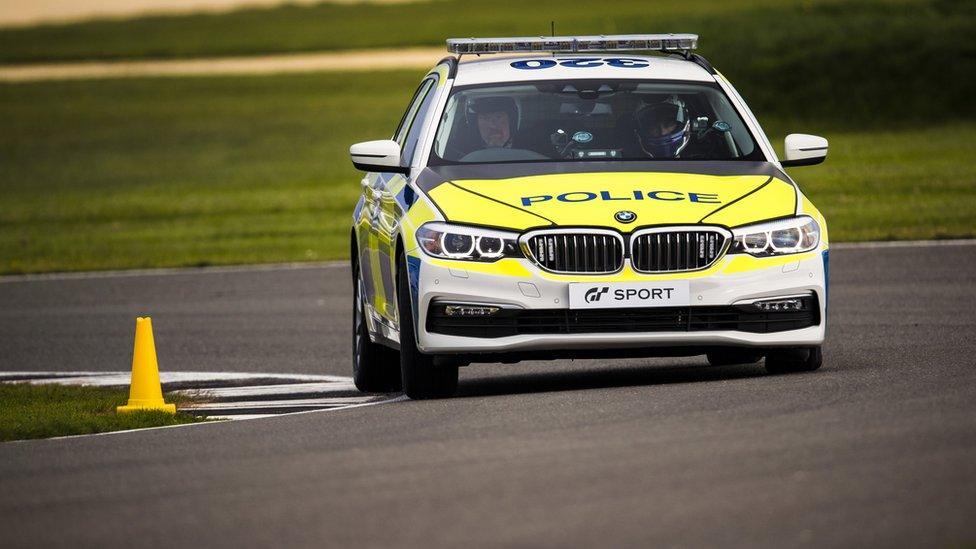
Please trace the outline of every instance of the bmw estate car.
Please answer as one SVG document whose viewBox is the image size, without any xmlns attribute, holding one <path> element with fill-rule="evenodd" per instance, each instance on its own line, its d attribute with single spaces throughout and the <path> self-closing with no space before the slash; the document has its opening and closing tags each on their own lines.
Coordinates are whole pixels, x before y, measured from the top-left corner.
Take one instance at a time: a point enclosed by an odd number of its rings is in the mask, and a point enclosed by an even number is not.
<svg viewBox="0 0 976 549">
<path fill-rule="evenodd" d="M 825 219 L 783 168 L 822 163 L 829 147 L 822 137 L 795 133 L 785 137 L 785 158 L 779 159 L 748 106 L 726 78 L 695 52 L 696 34 L 532 38 L 449 39 L 447 56 L 423 78 L 391 139 L 354 144 L 349 151 L 354 165 L 366 173 L 353 217 L 350 252 L 354 288 L 353 365 L 355 384 L 361 391 L 403 391 L 411 398 L 442 398 L 455 393 L 459 367 L 470 363 L 589 357 L 705 356 L 712 366 L 763 362 L 770 372 L 811 371 L 821 367 L 827 305 L 828 245 Z"/>
</svg>

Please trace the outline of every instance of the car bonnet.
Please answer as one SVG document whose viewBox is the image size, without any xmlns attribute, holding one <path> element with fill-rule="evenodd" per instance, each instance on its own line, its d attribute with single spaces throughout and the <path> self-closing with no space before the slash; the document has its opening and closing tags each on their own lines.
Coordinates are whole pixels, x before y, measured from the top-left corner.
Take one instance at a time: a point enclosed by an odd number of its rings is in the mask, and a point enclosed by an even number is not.
<svg viewBox="0 0 976 549">
<path fill-rule="evenodd" d="M 520 230 L 547 226 L 576 227 L 607 227 L 627 232 L 639 227 L 678 224 L 708 224 L 732 227 L 795 214 L 798 194 L 794 184 L 772 164 L 757 162 L 673 162 L 609 163 L 585 163 L 581 166 L 559 164 L 556 170 L 548 163 L 436 167 L 426 169 L 418 179 L 419 186 L 432 199 L 447 221 Z"/>
</svg>

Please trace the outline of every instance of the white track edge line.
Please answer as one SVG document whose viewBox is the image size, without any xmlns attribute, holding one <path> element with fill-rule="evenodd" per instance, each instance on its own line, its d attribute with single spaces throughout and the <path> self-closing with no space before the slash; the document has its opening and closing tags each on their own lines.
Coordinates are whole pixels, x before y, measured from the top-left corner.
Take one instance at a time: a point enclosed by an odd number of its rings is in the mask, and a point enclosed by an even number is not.
<svg viewBox="0 0 976 549">
<path fill-rule="evenodd" d="M 969 246 L 976 245 L 976 239 L 946 239 L 944 240 L 926 240 L 882 241 L 850 242 L 843 242 L 835 244 L 831 244 L 829 248 L 840 249 L 879 248 L 918 247 L 962 246 Z"/>
<path fill-rule="evenodd" d="M 142 269 L 43 273 L 0 276 L 0 283 L 10 282 L 65 280 L 157 276 L 196 274 L 214 274 L 252 272 L 262 272 L 282 270 L 298 270 L 341 267 L 348 265 L 348 261 L 342 260 L 314 262 L 271 263 L 267 264 L 194 267 L 185 267 Z"/>
<path fill-rule="evenodd" d="M 260 272 L 280 270 L 296 270 L 343 267 L 349 264 L 346 260 L 321 262 L 303 262 L 197 267 L 186 267 L 122 270 L 91 271 L 44 273 L 0 276 L 0 283 L 15 282 L 57 280 L 69 280 L 126 277 L 157 276 L 195 274 L 210 274 Z M 852 242 L 842 242 L 829 245 L 833 249 L 884 248 L 911 247 L 966 246 L 976 245 L 976 238 L 970 239 L 878 241 Z"/>
<path fill-rule="evenodd" d="M 171 370 L 160 372 L 162 383 L 223 382 L 248 381 L 266 379 L 290 380 L 295 384 L 318 383 L 352 383 L 353 377 L 327 374 L 288 374 L 265 372 L 216 372 Z M 0 383 L 9 382 L 50 382 L 56 384 L 60 381 L 89 378 L 111 378 L 132 376 L 130 371 L 0 371 Z M 99 386 L 98 382 L 86 385 Z"/>
<path fill-rule="evenodd" d="M 281 417 L 317 413 L 322 413 L 400 402 L 408 400 L 406 395 L 399 396 L 374 402 L 354 404 L 340 407 L 270 415 L 260 417 L 233 419 L 223 419 L 211 421 L 134 429 L 54 437 L 39 439 L 24 439 L 4 442 L 0 444 L 17 443 L 28 443 L 42 441 L 49 441 L 114 435 L 150 431 L 178 428 L 243 422 L 248 421 L 271 420 Z"/>
</svg>

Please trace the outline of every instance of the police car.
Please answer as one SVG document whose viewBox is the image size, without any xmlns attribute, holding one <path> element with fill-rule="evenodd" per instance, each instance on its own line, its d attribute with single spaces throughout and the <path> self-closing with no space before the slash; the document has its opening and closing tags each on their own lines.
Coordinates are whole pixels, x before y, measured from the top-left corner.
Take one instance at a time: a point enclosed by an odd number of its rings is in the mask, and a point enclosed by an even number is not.
<svg viewBox="0 0 976 549">
<path fill-rule="evenodd" d="M 391 139 L 354 144 L 349 151 L 354 165 L 366 173 L 353 217 L 350 246 L 354 286 L 353 353 L 355 384 L 362 391 L 404 390 L 410 398 L 444 397 L 455 392 L 459 366 L 475 363 L 570 357 L 705 356 L 712 365 L 754 363 L 763 359 L 771 372 L 811 371 L 821 366 L 827 304 L 828 246 L 825 220 L 783 168 L 822 163 L 829 147 L 822 137 L 794 133 L 785 138 L 785 159 L 779 159 L 741 95 L 695 49 L 698 37 L 688 34 L 447 40 L 449 55 L 423 78 Z"/>
</svg>

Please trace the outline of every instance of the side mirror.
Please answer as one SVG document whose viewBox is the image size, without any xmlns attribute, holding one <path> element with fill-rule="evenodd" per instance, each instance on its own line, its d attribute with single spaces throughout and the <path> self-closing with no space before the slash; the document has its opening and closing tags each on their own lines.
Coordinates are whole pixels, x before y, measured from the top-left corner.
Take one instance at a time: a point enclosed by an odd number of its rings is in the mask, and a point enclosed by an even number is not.
<svg viewBox="0 0 976 549">
<path fill-rule="evenodd" d="M 783 167 L 816 165 L 823 162 L 827 156 L 828 148 L 828 141 L 824 138 L 818 136 L 805 134 L 790 134 L 785 139 L 785 159 L 781 161 Z"/>
<path fill-rule="evenodd" d="M 409 167 L 400 166 L 400 160 L 401 149 L 399 144 L 392 140 L 378 140 L 356 143 L 350 147 L 350 157 L 355 167 L 359 170 L 370 172 L 380 172 L 409 173 Z"/>
</svg>

